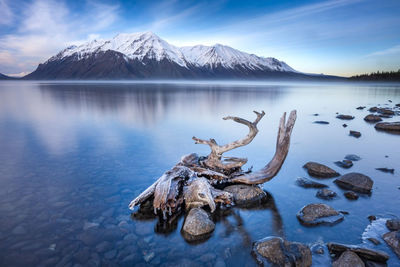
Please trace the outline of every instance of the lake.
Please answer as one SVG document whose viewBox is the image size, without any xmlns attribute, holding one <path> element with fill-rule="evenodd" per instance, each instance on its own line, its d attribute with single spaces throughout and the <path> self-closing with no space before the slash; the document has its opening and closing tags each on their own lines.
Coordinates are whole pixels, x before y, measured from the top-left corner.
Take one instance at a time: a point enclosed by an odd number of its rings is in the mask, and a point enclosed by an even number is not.
<svg viewBox="0 0 400 267">
<path fill-rule="evenodd" d="M 363 120 L 370 107 L 378 105 L 391 107 L 400 102 L 400 84 L 256 82 L 252 83 L 162 82 L 135 83 L 123 82 L 58 82 L 1 81 L 0 89 L 0 266 L 99 266 L 161 265 L 166 266 L 255 266 L 256 262 L 250 255 L 252 242 L 271 235 L 283 236 L 289 240 L 309 244 L 334 241 L 349 244 L 360 244 L 387 252 L 390 256 L 389 266 L 400 264 L 399 260 L 385 243 L 375 246 L 361 237 L 370 222 L 367 217 L 375 214 L 379 219 L 400 217 L 400 136 L 376 131 L 373 126 Z M 255 118 L 253 110 L 265 110 L 266 116 L 258 123 L 259 132 L 253 143 L 232 151 L 228 155 L 249 158 L 245 167 L 253 166 L 255 171 L 266 164 L 274 154 L 279 118 L 294 109 L 298 110 L 298 118 L 292 134 L 290 152 L 277 177 L 262 186 L 270 195 L 271 201 L 265 206 L 251 210 L 232 208 L 228 213 L 215 215 L 216 229 L 208 240 L 194 244 L 186 242 L 181 233 L 184 216 L 179 217 L 174 224 L 168 225 L 157 219 L 134 216 L 128 208 L 129 202 L 180 160 L 181 156 L 194 152 L 204 156 L 210 152 L 207 146 L 193 143 L 192 136 L 207 139 L 213 137 L 220 143 L 231 142 L 247 134 L 247 127 L 221 118 L 228 115 L 237 116 L 251 120 Z M 347 200 L 331 178 L 322 181 L 338 194 L 338 198 L 330 201 L 315 198 L 316 189 L 305 189 L 295 184 L 297 177 L 310 177 L 302 167 L 307 161 L 314 161 L 327 165 L 340 173 L 361 172 L 375 180 L 371 196 L 362 196 L 356 201 Z M 338 210 L 349 212 L 342 223 L 332 226 L 303 227 L 295 215 L 305 204 L 326 203 Z M 333 163 L 348 154 L 356 154 L 363 158 L 350 169 L 342 169 Z M 335 118 L 337 113 L 355 115 L 355 120 L 343 121 Z M 349 137 L 349 129 L 362 132 L 361 138 Z M 395 168 L 394 174 L 380 172 L 374 168 Z M 329 121 L 328 125 L 314 124 L 315 119 Z M 384 121 L 399 121 L 399 115 Z M 356 110 L 357 106 L 367 106 L 365 110 Z"/>
</svg>

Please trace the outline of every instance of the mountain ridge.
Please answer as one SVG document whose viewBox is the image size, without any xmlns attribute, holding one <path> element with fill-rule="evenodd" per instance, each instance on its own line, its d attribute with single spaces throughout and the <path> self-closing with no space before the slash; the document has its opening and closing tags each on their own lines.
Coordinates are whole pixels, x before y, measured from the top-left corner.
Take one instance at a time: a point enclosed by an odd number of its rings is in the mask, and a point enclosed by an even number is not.
<svg viewBox="0 0 400 267">
<path fill-rule="evenodd" d="M 202 45 L 178 47 L 170 44 L 151 32 L 142 32 L 144 33 L 119 34 L 108 40 L 93 40 L 80 45 L 68 47 L 38 66 L 36 70 L 23 78 L 28 79 L 152 79 L 156 78 L 169 79 L 215 79 L 248 78 L 252 79 L 269 78 L 305 78 L 316 77 L 321 75 L 309 75 L 297 71 L 284 62 L 272 57 L 261 57 L 237 50 L 231 47 L 219 44 L 208 46 Z"/>
</svg>

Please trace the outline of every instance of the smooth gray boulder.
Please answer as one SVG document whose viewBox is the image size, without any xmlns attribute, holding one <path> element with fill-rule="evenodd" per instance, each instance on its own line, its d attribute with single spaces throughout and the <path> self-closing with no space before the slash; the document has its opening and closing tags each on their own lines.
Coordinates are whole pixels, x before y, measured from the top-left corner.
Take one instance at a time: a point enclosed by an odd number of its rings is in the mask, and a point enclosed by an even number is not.
<svg viewBox="0 0 400 267">
<path fill-rule="evenodd" d="M 344 189 L 367 194 L 371 192 L 373 184 L 373 180 L 369 177 L 360 173 L 352 172 L 354 173 L 349 173 L 342 176 L 334 181 L 338 186 Z"/>
<path fill-rule="evenodd" d="M 365 267 L 365 265 L 364 263 L 357 254 L 351 251 L 346 251 L 341 254 L 341 255 L 337 260 L 333 262 L 332 267 Z"/>
<path fill-rule="evenodd" d="M 319 203 L 311 204 L 305 206 L 297 213 L 297 217 L 301 224 L 308 226 L 314 226 L 322 224 L 329 225 L 333 225 L 342 221 L 343 221 L 344 217 L 343 215 L 328 205 Z"/>
<path fill-rule="evenodd" d="M 307 267 L 312 265 L 312 256 L 311 251 L 309 247 L 303 244 L 295 242 L 290 242 L 280 237 L 275 237 L 273 236 L 262 239 L 258 241 L 253 244 L 252 254 L 256 259 L 257 263 L 262 266 L 290 266 Z"/>
<path fill-rule="evenodd" d="M 239 206 L 245 206 L 257 204 L 268 197 L 267 193 L 264 191 L 258 186 L 247 185 L 241 184 L 236 184 L 238 185 L 233 185 L 225 187 L 224 190 L 232 194 L 235 204 Z"/>
<path fill-rule="evenodd" d="M 184 237 L 187 241 L 194 241 L 202 239 L 208 237 L 210 233 L 214 231 L 215 227 L 214 222 L 210 218 L 209 214 L 201 208 L 192 208 L 189 212 L 185 219 L 184 224 L 182 228 L 182 232 Z"/>
<path fill-rule="evenodd" d="M 318 178 L 328 178 L 340 176 L 341 175 L 334 170 L 322 164 L 314 162 L 309 162 L 302 166 L 306 169 L 307 169 L 309 175 Z"/>
</svg>

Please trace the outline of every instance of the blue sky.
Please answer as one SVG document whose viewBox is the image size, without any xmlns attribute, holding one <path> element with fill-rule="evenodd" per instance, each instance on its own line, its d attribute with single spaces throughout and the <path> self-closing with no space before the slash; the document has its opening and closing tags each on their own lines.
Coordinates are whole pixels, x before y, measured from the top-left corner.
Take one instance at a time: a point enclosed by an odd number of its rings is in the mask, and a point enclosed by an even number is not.
<svg viewBox="0 0 400 267">
<path fill-rule="evenodd" d="M 211 45 L 217 43 L 228 45 L 240 50 L 266 57 L 271 56 L 284 61 L 299 71 L 347 76 L 355 74 L 380 70 L 396 70 L 400 68 L 400 0 L 339 0 L 317 1 L 276 0 L 254 1 L 181 1 L 177 0 L 155 1 L 92 1 L 36 0 L 32 1 L 0 0 L 0 72 L 8 74 L 28 73 L 34 70 L 39 64 L 69 45 L 81 43 L 96 38 L 109 38 L 121 32 L 129 32 L 152 31 L 170 43 L 178 46 L 200 44 Z"/>
</svg>

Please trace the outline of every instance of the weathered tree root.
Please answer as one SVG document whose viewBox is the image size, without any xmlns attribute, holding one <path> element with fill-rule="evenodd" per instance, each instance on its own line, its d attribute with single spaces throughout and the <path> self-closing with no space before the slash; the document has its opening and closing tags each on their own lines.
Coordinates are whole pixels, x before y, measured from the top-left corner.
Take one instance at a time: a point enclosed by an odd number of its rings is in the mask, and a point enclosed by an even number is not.
<svg viewBox="0 0 400 267">
<path fill-rule="evenodd" d="M 201 158 L 195 153 L 184 156 L 179 163 L 165 173 L 155 182 L 130 203 L 129 208 L 133 210 L 135 206 L 141 204 L 154 195 L 153 207 L 155 213 L 161 211 L 164 219 L 179 211 L 184 203 L 187 210 L 194 207 L 210 206 L 211 212 L 215 211 L 217 204 L 229 205 L 233 203 L 232 196 L 230 193 L 213 187 L 218 184 L 230 184 L 234 183 L 255 184 L 261 184 L 267 182 L 276 176 L 284 162 L 289 150 L 291 134 L 296 120 L 296 111 L 292 111 L 286 123 L 286 113 L 285 112 L 280 120 L 278 132 L 275 155 L 269 163 L 263 168 L 256 172 L 244 172 L 240 169 L 247 161 L 247 159 L 239 158 L 226 158 L 222 160 L 224 153 L 238 147 L 249 144 L 254 138 L 258 132 L 257 125 L 265 114 L 263 110 L 261 113 L 254 111 L 258 117 L 252 122 L 236 117 L 225 117 L 224 120 L 230 119 L 249 127 L 249 134 L 244 138 L 222 146 L 219 146 L 214 139 L 204 140 L 193 137 L 196 143 L 209 145 L 211 149 L 210 155 L 205 158 Z"/>
</svg>

